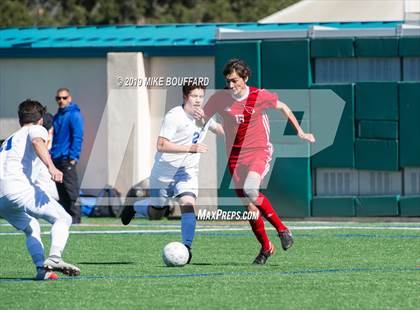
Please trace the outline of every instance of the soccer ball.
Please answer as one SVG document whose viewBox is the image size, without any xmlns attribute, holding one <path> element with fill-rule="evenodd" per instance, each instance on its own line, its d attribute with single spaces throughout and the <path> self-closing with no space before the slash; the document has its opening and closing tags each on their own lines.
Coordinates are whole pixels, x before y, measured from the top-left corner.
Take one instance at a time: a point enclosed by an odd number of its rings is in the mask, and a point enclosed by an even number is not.
<svg viewBox="0 0 420 310">
<path fill-rule="evenodd" d="M 179 242 L 171 242 L 164 247 L 162 255 L 163 260 L 167 267 L 180 267 L 184 266 L 187 262 L 189 258 L 189 252 L 186 246 L 183 244 Z"/>
</svg>

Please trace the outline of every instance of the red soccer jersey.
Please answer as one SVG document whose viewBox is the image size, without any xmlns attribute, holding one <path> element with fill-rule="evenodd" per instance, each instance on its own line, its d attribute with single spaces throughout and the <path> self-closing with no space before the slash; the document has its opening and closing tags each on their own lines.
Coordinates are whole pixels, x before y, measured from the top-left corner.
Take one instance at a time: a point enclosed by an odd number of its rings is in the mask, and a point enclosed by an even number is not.
<svg viewBox="0 0 420 310">
<path fill-rule="evenodd" d="M 249 87 L 249 95 L 243 100 L 238 101 L 232 97 L 230 92 L 226 90 L 220 91 L 213 95 L 204 107 L 204 112 L 207 118 L 211 117 L 217 112 L 223 119 L 223 125 L 226 137 L 226 151 L 229 153 L 232 147 L 244 149 L 253 148 L 266 148 L 270 147 L 269 136 L 270 130 L 268 117 L 265 110 L 271 108 L 276 108 L 278 98 L 277 94 L 269 92 L 264 89 L 260 89 L 253 87 Z"/>
</svg>

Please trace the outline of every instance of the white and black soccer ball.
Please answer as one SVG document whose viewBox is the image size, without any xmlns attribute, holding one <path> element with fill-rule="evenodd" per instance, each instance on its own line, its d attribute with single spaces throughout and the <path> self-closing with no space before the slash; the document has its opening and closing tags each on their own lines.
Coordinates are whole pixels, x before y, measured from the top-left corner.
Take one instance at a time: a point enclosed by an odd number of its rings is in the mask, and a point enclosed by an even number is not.
<svg viewBox="0 0 420 310">
<path fill-rule="evenodd" d="M 165 246 L 162 253 L 162 257 L 165 264 L 169 267 L 180 267 L 184 266 L 187 262 L 189 258 L 189 252 L 186 246 L 183 244 L 179 242 L 171 242 Z"/>
</svg>

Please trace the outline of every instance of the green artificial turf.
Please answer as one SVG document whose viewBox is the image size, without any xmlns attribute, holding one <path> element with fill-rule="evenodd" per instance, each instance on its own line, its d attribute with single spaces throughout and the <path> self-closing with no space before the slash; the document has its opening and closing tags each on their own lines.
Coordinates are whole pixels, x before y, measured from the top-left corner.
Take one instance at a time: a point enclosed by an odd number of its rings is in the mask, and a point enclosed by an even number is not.
<svg viewBox="0 0 420 310">
<path fill-rule="evenodd" d="M 287 222 L 294 232 L 295 244 L 287 253 L 283 251 L 274 230 L 269 230 L 269 236 L 277 248 L 277 253 L 269 259 L 266 266 L 254 266 L 250 264 L 260 249 L 247 224 L 211 222 L 199 222 L 193 248 L 193 264 L 178 268 L 165 267 L 161 258 L 161 251 L 166 243 L 180 240 L 179 221 L 161 221 L 155 222 L 135 220 L 131 226 L 120 226 L 118 219 L 86 219 L 84 223 L 93 225 L 73 226 L 69 241 L 64 255 L 64 259 L 79 266 L 82 272 L 80 277 L 72 278 L 60 275 L 60 280 L 37 282 L 30 279 L 36 273 L 25 247 L 24 234 L 11 234 L 16 231 L 0 219 L 0 289 L 1 309 L 193 309 L 417 309 L 420 302 L 420 223 L 333 223 Z M 49 246 L 49 237 L 46 233 L 43 238 L 47 250 Z M 51 226 L 44 224 L 41 229 L 47 233 Z M 132 231 L 126 235 L 120 231 Z"/>
</svg>

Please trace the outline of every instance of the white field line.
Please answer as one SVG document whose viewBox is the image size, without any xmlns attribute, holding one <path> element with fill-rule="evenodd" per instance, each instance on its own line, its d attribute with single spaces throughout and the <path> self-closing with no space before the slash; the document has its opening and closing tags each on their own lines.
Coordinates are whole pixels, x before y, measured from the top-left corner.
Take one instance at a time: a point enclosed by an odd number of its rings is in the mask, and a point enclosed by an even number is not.
<svg viewBox="0 0 420 310">
<path fill-rule="evenodd" d="M 393 226 L 383 227 L 361 226 L 310 226 L 300 227 L 288 226 L 292 231 L 301 230 L 319 230 L 342 229 L 367 230 L 411 230 L 420 231 L 420 227 L 403 227 Z M 73 230 L 69 232 L 72 234 L 88 235 L 91 234 L 156 234 L 171 233 L 180 232 L 180 228 L 175 229 L 151 230 L 150 229 L 132 230 L 95 230 L 83 231 Z M 216 228 L 197 228 L 195 232 L 214 232 L 237 231 L 250 231 L 250 227 L 218 227 Z M 22 232 L 0 232 L 0 236 L 17 235 L 22 235 Z M 49 235 L 51 232 L 42 232 L 41 235 Z M 271 231 L 275 229 L 271 227 L 266 229 Z"/>
<path fill-rule="evenodd" d="M 294 229 L 305 228 L 313 229 L 314 227 L 340 228 L 369 228 L 393 228 L 397 229 L 399 228 L 403 229 L 408 228 L 420 228 L 420 222 L 409 222 L 405 223 L 399 222 L 377 223 L 373 223 L 367 225 L 359 222 L 332 222 L 328 223 L 320 221 L 292 222 L 286 222 L 287 226 Z M 229 222 L 220 222 L 211 224 L 211 222 L 198 222 L 197 227 L 213 228 L 249 227 L 249 223 L 243 223 L 229 224 Z M 170 223 L 166 224 L 131 224 L 127 227 L 161 228 L 179 227 L 180 223 Z M 100 224 L 90 223 L 86 224 L 82 223 L 72 227 L 123 227 L 122 224 Z M 0 223 L 0 227 L 13 227 L 8 223 Z M 47 227 L 52 225 L 46 223 L 40 223 L 40 227 Z"/>
</svg>

